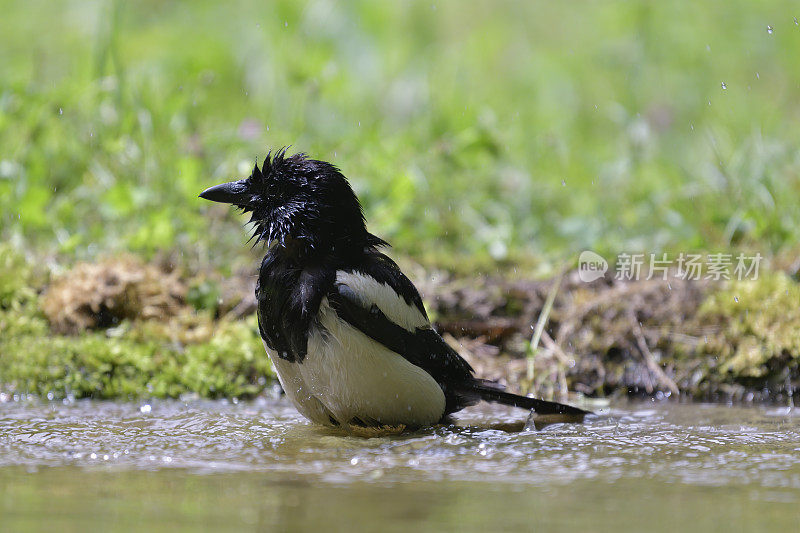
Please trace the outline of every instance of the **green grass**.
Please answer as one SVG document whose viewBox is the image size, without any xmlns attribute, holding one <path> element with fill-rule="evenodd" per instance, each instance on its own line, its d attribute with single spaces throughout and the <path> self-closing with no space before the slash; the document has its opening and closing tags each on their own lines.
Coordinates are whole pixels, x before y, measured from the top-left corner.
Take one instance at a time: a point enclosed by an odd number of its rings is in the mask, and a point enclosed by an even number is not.
<svg viewBox="0 0 800 533">
<path fill-rule="evenodd" d="M 362 198 L 372 230 L 390 240 L 401 254 L 448 267 L 469 256 L 477 261 L 538 259 L 554 263 L 586 247 L 600 252 L 748 248 L 769 254 L 793 248 L 800 234 L 800 27 L 793 20 L 800 12 L 793 2 L 572 2 L 568 3 L 356 2 L 151 2 L 5 2 L 0 28 L 0 236 L 71 258 L 92 257 L 109 250 L 128 249 L 148 255 L 175 248 L 193 258 L 222 266 L 244 252 L 241 219 L 224 207 L 198 201 L 197 194 L 206 186 L 242 176 L 267 149 L 287 145 L 339 164 Z"/>
</svg>

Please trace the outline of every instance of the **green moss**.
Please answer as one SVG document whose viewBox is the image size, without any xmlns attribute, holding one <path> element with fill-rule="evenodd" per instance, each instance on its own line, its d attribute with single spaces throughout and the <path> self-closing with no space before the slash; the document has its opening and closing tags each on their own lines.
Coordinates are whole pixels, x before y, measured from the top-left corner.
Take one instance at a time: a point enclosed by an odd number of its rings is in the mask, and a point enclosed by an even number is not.
<svg viewBox="0 0 800 533">
<path fill-rule="evenodd" d="M 219 302 L 221 298 L 221 290 L 218 283 L 212 280 L 202 279 L 192 284 L 187 291 L 186 300 L 188 304 L 198 310 L 209 310 L 216 311 L 219 306 Z"/>
<path fill-rule="evenodd" d="M 788 367 L 797 364 L 800 358 L 800 286 L 783 273 L 765 273 L 756 281 L 733 281 L 721 290 L 711 294 L 700 308 L 697 318 L 704 324 L 714 326 L 718 331 L 708 336 L 708 341 L 701 351 L 718 356 L 719 371 L 735 378 L 766 378 L 773 374 L 779 374 Z"/>
<path fill-rule="evenodd" d="M 90 332 L 75 336 L 49 335 L 46 320 L 25 308 L 26 312 L 4 313 L 0 319 L 0 353 L 0 382 L 13 391 L 31 393 L 52 398 L 60 398 L 65 396 L 103 398 L 175 397 L 185 393 L 195 393 L 203 397 L 244 397 L 256 395 L 272 380 L 273 372 L 258 335 L 254 316 L 239 322 L 221 322 L 216 325 L 210 341 L 184 346 L 157 338 L 141 339 L 133 330 L 116 337 L 103 332 Z"/>
<path fill-rule="evenodd" d="M 19 251 L 5 243 L 0 243 L 0 309 L 6 309 L 18 307 L 23 303 L 35 298 L 36 292 L 31 286 L 34 278 L 33 270 Z"/>
<path fill-rule="evenodd" d="M 29 393 L 51 398 L 74 397 L 110 398 L 177 397 L 185 393 L 195 393 L 203 397 L 243 397 L 256 395 L 273 380 L 274 374 L 258 333 L 255 315 L 239 321 L 213 321 L 210 311 L 193 313 L 187 307 L 182 314 L 169 320 L 129 320 L 112 329 L 88 331 L 72 336 L 54 334 L 42 311 L 34 269 L 17 250 L 8 245 L 0 245 L 0 388 L 16 392 Z"/>
</svg>

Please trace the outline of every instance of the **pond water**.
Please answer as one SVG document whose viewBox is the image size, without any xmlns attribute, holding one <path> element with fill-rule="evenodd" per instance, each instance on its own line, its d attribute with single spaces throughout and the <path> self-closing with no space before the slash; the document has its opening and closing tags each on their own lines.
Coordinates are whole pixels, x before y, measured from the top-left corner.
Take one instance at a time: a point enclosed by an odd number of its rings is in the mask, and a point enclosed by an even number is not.
<svg viewBox="0 0 800 533">
<path fill-rule="evenodd" d="M 788 408 L 656 403 L 614 405 L 581 424 L 554 424 L 541 429 L 522 429 L 526 412 L 483 404 L 463 412 L 454 425 L 409 434 L 368 438 L 345 436 L 309 425 L 281 398 L 234 404 L 227 402 L 175 401 L 144 403 L 15 401 L 5 396 L 0 411 L 0 529 L 11 531 L 42 530 L 121 530 L 133 528 L 174 531 L 184 529 L 243 530 L 448 530 L 471 531 L 504 530 L 729 531 L 775 530 L 796 531 L 800 525 L 800 412 Z"/>
</svg>

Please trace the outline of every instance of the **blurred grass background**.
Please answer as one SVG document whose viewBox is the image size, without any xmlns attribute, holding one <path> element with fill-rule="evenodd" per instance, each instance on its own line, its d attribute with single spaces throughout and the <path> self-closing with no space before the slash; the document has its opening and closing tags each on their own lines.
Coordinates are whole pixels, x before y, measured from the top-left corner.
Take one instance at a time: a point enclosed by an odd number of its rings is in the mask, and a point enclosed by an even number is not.
<svg viewBox="0 0 800 533">
<path fill-rule="evenodd" d="M 0 38 L 0 236 L 35 252 L 79 259 L 126 248 L 149 256 L 168 249 L 219 268 L 245 253 L 243 221 L 234 211 L 196 199 L 204 187 L 244 176 L 268 149 L 286 145 L 341 166 L 361 197 L 372 230 L 392 242 L 397 252 L 445 268 L 465 260 L 554 263 L 587 247 L 600 252 L 750 248 L 771 255 L 795 248 L 800 232 L 800 7 L 792 1 L 660 2 L 347 2 L 195 2 L 30 1 L 4 1 Z"/>
</svg>

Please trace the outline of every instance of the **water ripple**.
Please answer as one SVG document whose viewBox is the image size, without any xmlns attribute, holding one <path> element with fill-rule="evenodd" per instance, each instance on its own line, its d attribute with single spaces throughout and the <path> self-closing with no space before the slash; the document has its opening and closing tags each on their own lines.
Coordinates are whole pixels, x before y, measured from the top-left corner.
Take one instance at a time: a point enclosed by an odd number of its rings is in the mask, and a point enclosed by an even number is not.
<svg viewBox="0 0 800 533">
<path fill-rule="evenodd" d="M 579 479 L 612 480 L 643 477 L 697 485 L 752 485 L 770 488 L 800 488 L 800 416 L 788 409 L 684 405 L 621 406 L 581 424 L 556 424 L 542 429 L 514 432 L 498 429 L 498 423 L 521 426 L 526 413 L 493 406 L 480 406 L 464 412 L 455 425 L 432 428 L 406 435 L 366 438 L 339 435 L 306 423 L 285 401 L 264 399 L 249 403 L 165 401 L 140 404 L 80 401 L 71 403 L 6 402 L 0 408 L 0 466 L 75 466 L 141 470 L 185 469 L 199 473 L 257 471 L 280 473 L 289 476 L 312 475 L 331 482 L 427 480 L 473 480 L 541 484 L 562 484 Z"/>
</svg>

